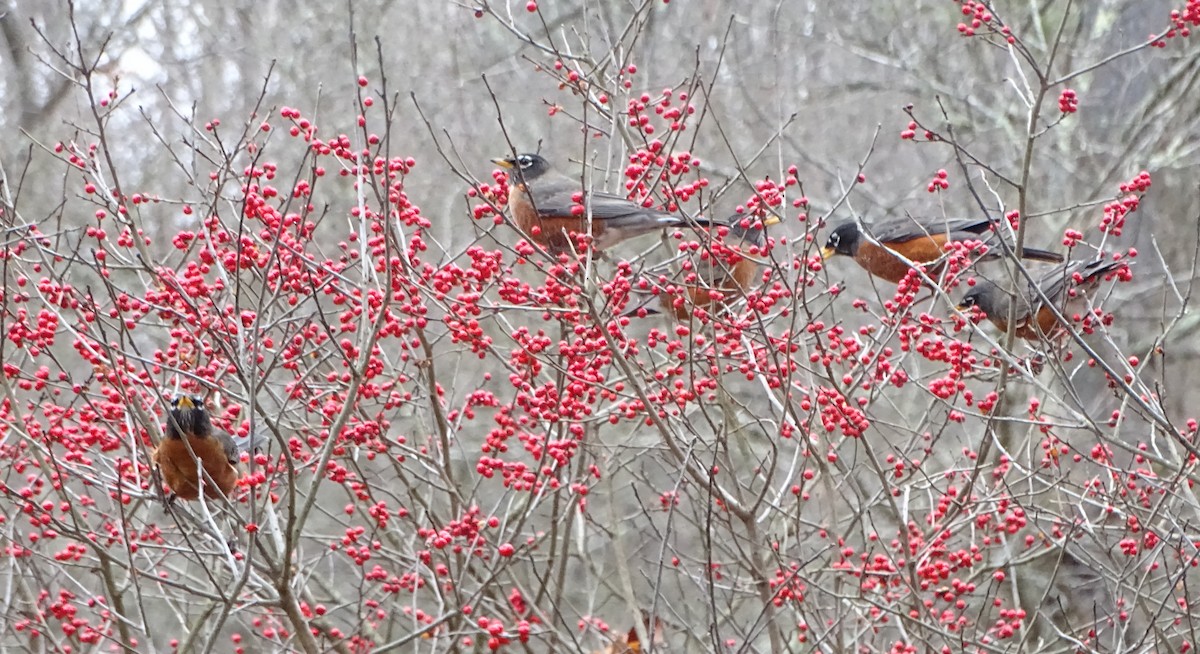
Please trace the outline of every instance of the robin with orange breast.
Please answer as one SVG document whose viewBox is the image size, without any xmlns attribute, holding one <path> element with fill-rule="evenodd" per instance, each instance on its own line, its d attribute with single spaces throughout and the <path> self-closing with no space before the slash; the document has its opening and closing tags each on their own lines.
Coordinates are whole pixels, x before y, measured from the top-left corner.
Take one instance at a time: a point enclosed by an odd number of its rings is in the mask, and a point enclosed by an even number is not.
<svg viewBox="0 0 1200 654">
<path fill-rule="evenodd" d="M 910 267 L 904 259 L 916 264 L 931 264 L 943 258 L 946 253 L 945 245 L 950 242 L 981 240 L 986 242 L 994 222 L 989 219 L 919 219 L 904 217 L 883 220 L 869 227 L 861 227 L 856 223 L 846 223 L 834 229 L 822 251 L 824 260 L 839 255 L 851 257 L 873 276 L 898 284 L 909 273 Z M 1063 256 L 1044 250 L 1024 247 L 1021 256 L 1026 259 L 1056 263 L 1063 261 Z M 935 279 L 940 275 L 942 267 L 940 263 L 926 270 L 929 277 Z M 990 251 L 982 260 L 998 258 L 998 254 Z"/>
<path fill-rule="evenodd" d="M 591 234 L 589 249 L 593 251 L 603 251 L 624 240 L 668 228 L 690 225 L 706 225 L 707 221 L 690 219 L 645 207 L 622 196 L 598 191 L 584 192 L 578 179 L 572 179 L 556 171 L 546 159 L 537 154 L 525 153 L 512 157 L 492 159 L 494 163 L 513 172 L 510 182 L 509 206 L 516 224 L 527 237 L 555 255 L 575 251 L 581 246 L 578 236 Z"/>
<path fill-rule="evenodd" d="M 723 307 L 727 302 L 745 294 L 753 285 L 758 277 L 762 252 L 766 239 L 766 227 L 780 223 L 778 216 L 771 215 L 764 219 L 735 214 L 722 223 L 715 223 L 710 230 L 710 236 L 715 240 L 720 239 L 720 247 L 709 247 L 707 254 L 694 269 L 700 284 L 691 283 L 685 284 L 686 297 L 663 294 L 660 299 L 664 307 L 673 312 L 679 320 L 687 319 L 697 307 L 710 310 L 714 307 Z"/>
<path fill-rule="evenodd" d="M 153 458 L 173 494 L 168 503 L 176 497 L 186 500 L 197 500 L 202 486 L 206 498 L 214 499 L 230 496 L 237 484 L 239 474 L 236 467 L 239 457 L 239 447 L 231 436 L 223 431 L 215 429 L 201 397 L 180 396 L 172 400 L 165 431 L 166 437 L 154 452 Z"/>
<path fill-rule="evenodd" d="M 1054 335 L 1066 327 L 1058 321 L 1053 310 L 1040 297 L 1038 291 L 1069 320 L 1076 307 L 1081 305 L 1086 294 L 1096 288 L 1102 279 L 1109 278 L 1128 266 L 1123 262 L 1099 260 L 1077 261 L 1054 267 L 1039 280 L 1037 286 L 1025 283 L 1023 291 L 1014 296 L 992 281 L 984 279 L 977 280 L 974 287 L 962 298 L 958 308 L 964 312 L 977 308 L 1003 333 L 1007 333 L 1010 318 L 1016 321 L 1015 334 L 1021 338 L 1033 341 Z"/>
</svg>

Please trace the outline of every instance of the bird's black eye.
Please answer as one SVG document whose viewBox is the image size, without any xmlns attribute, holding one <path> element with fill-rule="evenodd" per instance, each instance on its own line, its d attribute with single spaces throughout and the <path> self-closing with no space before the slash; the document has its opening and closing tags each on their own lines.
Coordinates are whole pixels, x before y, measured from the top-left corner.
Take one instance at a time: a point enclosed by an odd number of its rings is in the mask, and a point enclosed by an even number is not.
<svg viewBox="0 0 1200 654">
<path fill-rule="evenodd" d="M 532 157 L 526 155 L 522 155 L 518 157 L 518 163 L 520 168 L 525 169 L 530 167 L 534 164 Z"/>
<path fill-rule="evenodd" d="M 835 246 L 840 243 L 840 236 L 836 233 L 832 233 L 828 239 L 829 243 Z"/>
</svg>

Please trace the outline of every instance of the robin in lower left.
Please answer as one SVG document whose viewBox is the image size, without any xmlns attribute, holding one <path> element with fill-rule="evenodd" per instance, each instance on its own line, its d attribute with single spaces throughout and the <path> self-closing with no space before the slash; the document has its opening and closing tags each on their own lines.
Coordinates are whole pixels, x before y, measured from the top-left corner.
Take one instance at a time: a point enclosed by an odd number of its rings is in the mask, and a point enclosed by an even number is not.
<svg viewBox="0 0 1200 654">
<path fill-rule="evenodd" d="M 186 500 L 197 500 L 202 486 L 207 498 L 214 499 L 230 496 L 240 476 L 236 467 L 239 457 L 239 448 L 231 436 L 223 431 L 215 429 L 201 397 L 180 396 L 172 400 L 165 431 L 166 437 L 154 452 L 153 457 L 173 495 L 167 502 L 176 497 Z"/>
<path fill-rule="evenodd" d="M 698 283 L 685 283 L 686 297 L 661 294 L 661 301 L 665 309 L 672 311 L 681 320 L 687 319 L 697 307 L 709 310 L 715 306 L 724 306 L 726 302 L 742 295 L 751 288 L 758 276 L 760 265 L 759 257 L 766 240 L 766 227 L 780 223 L 778 216 L 772 215 L 762 219 L 735 214 L 722 223 L 715 223 L 710 229 L 710 236 L 721 244 L 717 247 L 708 246 L 706 255 L 694 269 Z"/>
<path fill-rule="evenodd" d="M 588 246 L 593 251 L 603 251 L 624 240 L 663 229 L 690 225 L 707 225 L 707 221 L 690 219 L 652 209 L 618 195 L 597 191 L 584 192 L 578 179 L 572 179 L 555 170 L 547 160 L 539 155 L 526 153 L 513 157 L 492 159 L 493 163 L 514 172 L 508 202 L 517 226 L 533 241 L 547 249 L 551 254 L 570 253 L 580 246 L 578 236 L 590 234 L 592 240 Z"/>
<path fill-rule="evenodd" d="M 1024 289 L 1013 296 L 992 281 L 984 279 L 977 280 L 974 287 L 960 300 L 959 309 L 964 312 L 976 306 L 1002 333 L 1007 333 L 1010 316 L 1016 321 L 1015 335 L 1032 342 L 1055 334 L 1064 328 L 1050 308 L 1042 301 L 1037 289 L 1069 320 L 1074 309 L 1086 294 L 1098 286 L 1101 280 L 1127 267 L 1125 262 L 1097 260 L 1077 261 L 1054 267 L 1039 280 L 1036 288 L 1031 284 L 1024 284 Z"/>
</svg>

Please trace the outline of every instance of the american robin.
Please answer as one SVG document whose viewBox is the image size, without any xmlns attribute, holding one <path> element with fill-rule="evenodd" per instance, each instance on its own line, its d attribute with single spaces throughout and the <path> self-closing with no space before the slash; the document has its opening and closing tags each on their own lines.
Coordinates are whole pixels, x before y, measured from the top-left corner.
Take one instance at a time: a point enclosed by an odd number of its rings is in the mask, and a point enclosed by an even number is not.
<svg viewBox="0 0 1200 654">
<path fill-rule="evenodd" d="M 843 224 L 834 229 L 822 251 L 824 260 L 836 255 L 850 256 L 872 275 L 897 284 L 907 275 L 910 268 L 896 253 L 917 264 L 926 264 L 937 261 L 945 255 L 945 244 L 952 241 L 987 240 L 985 234 L 994 222 L 988 219 L 916 219 L 905 217 L 884 220 L 869 227 L 865 233 L 855 222 Z M 1057 263 L 1063 261 L 1063 256 L 1044 250 L 1024 247 L 1022 256 L 1027 259 Z M 937 278 L 941 271 L 940 264 L 926 271 L 931 278 Z M 993 251 L 983 259 L 998 258 Z"/>
<path fill-rule="evenodd" d="M 594 652 L 591 654 L 636 654 L 645 650 L 642 646 L 637 628 L 633 627 L 627 633 L 605 648 Z M 642 620 L 645 634 L 649 637 L 655 650 L 659 650 L 665 644 L 664 628 L 665 622 L 659 617 L 655 615 L 652 628 L 651 625 L 650 612 L 642 609 Z"/>
<path fill-rule="evenodd" d="M 619 195 L 596 191 L 584 193 L 578 179 L 572 179 L 556 171 L 546 159 L 536 154 L 520 154 L 514 157 L 492 159 L 493 163 L 515 172 L 509 198 L 512 214 L 519 228 L 530 238 L 554 254 L 572 251 L 572 247 L 578 247 L 575 236 L 587 233 L 589 211 L 591 216 L 591 250 L 602 251 L 623 240 L 663 229 L 691 224 L 706 225 L 707 221 L 689 219 L 648 208 Z"/>
<path fill-rule="evenodd" d="M 239 475 L 236 465 L 239 457 L 239 448 L 231 436 L 223 431 L 214 429 L 201 397 L 180 396 L 173 399 L 166 426 L 166 437 L 154 452 L 153 459 L 162 472 L 164 480 L 175 496 L 187 500 L 197 500 L 201 483 L 206 497 L 214 499 L 230 495 L 236 485 Z M 197 462 L 202 466 L 204 477 L 202 482 Z"/>
<path fill-rule="evenodd" d="M 1025 291 L 1014 297 L 991 280 L 979 279 L 974 286 L 961 300 L 959 308 L 962 312 L 976 306 L 1002 332 L 1007 333 L 1009 316 L 1017 321 L 1015 335 L 1028 340 L 1037 340 L 1043 336 L 1049 336 L 1063 327 L 1057 320 L 1052 310 L 1043 302 L 1032 284 L 1025 285 Z M 1043 295 L 1069 319 L 1068 308 L 1078 303 L 1086 293 L 1098 286 L 1101 280 L 1127 266 L 1124 262 L 1098 260 L 1077 261 L 1057 266 L 1042 276 L 1037 285 Z"/>
<path fill-rule="evenodd" d="M 722 223 L 715 223 L 709 231 L 714 239 L 721 238 L 721 247 L 708 247 L 708 252 L 696 268 L 699 284 L 686 284 L 686 297 L 664 294 L 660 296 L 663 307 L 671 311 L 681 320 L 687 319 L 695 307 L 708 309 L 714 305 L 720 306 L 750 289 L 758 276 L 760 261 L 754 256 L 762 254 L 754 249 L 762 249 L 765 242 L 765 226 L 778 224 L 780 220 L 776 215 L 771 215 L 764 219 L 751 218 L 741 214 L 735 214 Z M 727 227 L 723 238 L 717 234 Z"/>
</svg>

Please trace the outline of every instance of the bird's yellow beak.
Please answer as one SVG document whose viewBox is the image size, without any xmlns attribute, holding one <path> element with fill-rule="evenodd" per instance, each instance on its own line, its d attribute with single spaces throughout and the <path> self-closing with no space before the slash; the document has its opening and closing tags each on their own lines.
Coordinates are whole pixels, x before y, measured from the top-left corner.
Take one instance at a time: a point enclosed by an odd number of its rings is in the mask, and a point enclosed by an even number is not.
<svg viewBox="0 0 1200 654">
<path fill-rule="evenodd" d="M 769 226 L 778 224 L 782 221 L 777 215 L 771 214 L 761 222 L 765 226 Z"/>
<path fill-rule="evenodd" d="M 510 169 L 514 167 L 514 164 L 506 159 L 502 158 L 494 158 L 490 160 L 497 165 L 507 169 Z"/>
<path fill-rule="evenodd" d="M 956 309 L 960 312 L 967 313 L 970 309 L 970 307 L 965 305 L 959 304 L 957 306 L 956 304 Z"/>
<path fill-rule="evenodd" d="M 837 253 L 835 249 L 827 246 L 823 247 L 821 252 L 823 261 L 826 260 L 836 255 Z"/>
<path fill-rule="evenodd" d="M 177 399 L 176 403 L 180 408 L 191 409 L 196 408 L 191 398 L 187 395 L 183 395 Z"/>
</svg>

